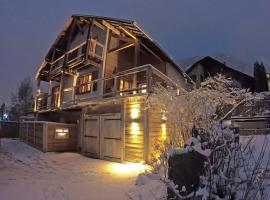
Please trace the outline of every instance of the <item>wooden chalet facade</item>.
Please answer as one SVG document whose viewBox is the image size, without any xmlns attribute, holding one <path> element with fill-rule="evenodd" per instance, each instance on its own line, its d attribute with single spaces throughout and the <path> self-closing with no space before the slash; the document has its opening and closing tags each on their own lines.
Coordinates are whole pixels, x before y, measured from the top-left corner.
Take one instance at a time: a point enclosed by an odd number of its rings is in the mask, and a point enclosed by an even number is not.
<svg viewBox="0 0 270 200">
<path fill-rule="evenodd" d="M 146 100 L 151 93 L 153 86 L 158 83 L 180 87 L 187 89 L 190 85 L 190 79 L 160 47 L 133 21 L 102 17 L 79 15 L 73 15 L 66 24 L 47 54 L 36 75 L 37 85 L 37 90 L 35 102 L 35 111 L 39 120 L 51 121 L 65 123 L 77 123 L 79 127 L 77 148 L 85 155 L 108 160 L 137 162 L 148 161 L 152 151 L 154 143 L 165 134 L 166 128 L 159 109 L 147 109 Z"/>
<path fill-rule="evenodd" d="M 254 83 L 254 79 L 253 77 L 236 70 L 232 68 L 227 66 L 226 63 L 224 63 L 216 59 L 209 56 L 207 56 L 192 64 L 186 71 L 186 72 L 195 83 L 198 88 L 200 85 L 206 78 L 216 76 L 217 74 L 221 74 L 228 78 L 231 78 L 236 81 L 240 84 L 242 88 L 246 88 L 251 90 L 252 91 L 253 91 Z"/>
</svg>

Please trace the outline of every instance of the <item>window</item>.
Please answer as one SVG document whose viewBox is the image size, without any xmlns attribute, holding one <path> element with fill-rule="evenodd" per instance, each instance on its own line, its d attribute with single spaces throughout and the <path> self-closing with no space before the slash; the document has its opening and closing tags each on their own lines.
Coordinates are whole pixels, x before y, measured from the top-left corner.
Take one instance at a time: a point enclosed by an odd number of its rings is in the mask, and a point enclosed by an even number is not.
<svg viewBox="0 0 270 200">
<path fill-rule="evenodd" d="M 89 74 L 85 75 L 78 77 L 77 87 L 78 86 L 77 94 L 82 94 L 86 93 L 91 92 L 91 88 L 92 74 Z"/>
<path fill-rule="evenodd" d="M 81 94 L 90 93 L 92 91 L 97 91 L 97 82 L 91 82 L 94 80 L 98 79 L 98 71 L 93 71 L 92 73 L 78 77 L 77 84 L 77 94 Z"/>
</svg>

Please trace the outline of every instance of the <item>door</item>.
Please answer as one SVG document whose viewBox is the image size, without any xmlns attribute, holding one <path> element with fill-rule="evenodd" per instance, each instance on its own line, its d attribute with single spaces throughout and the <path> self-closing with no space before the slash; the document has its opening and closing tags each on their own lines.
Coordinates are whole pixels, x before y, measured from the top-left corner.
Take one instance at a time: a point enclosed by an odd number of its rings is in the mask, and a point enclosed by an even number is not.
<svg viewBox="0 0 270 200">
<path fill-rule="evenodd" d="M 99 116 L 86 116 L 85 119 L 84 138 L 84 153 L 87 155 L 98 158 L 100 157 L 100 135 L 99 131 L 100 127 L 100 121 Z"/>
<path fill-rule="evenodd" d="M 116 114 L 112 115 L 106 116 L 101 116 L 100 120 L 101 126 L 100 125 L 101 131 L 100 129 L 101 137 L 101 157 L 102 159 L 119 161 L 120 163 L 121 159 L 122 146 L 121 139 L 121 119 L 120 114 Z"/>
<path fill-rule="evenodd" d="M 84 142 L 84 153 L 89 156 L 109 160 L 116 161 L 120 162 L 122 157 L 122 141 L 121 116 L 119 112 L 115 114 L 97 115 L 86 116 L 85 119 Z"/>
</svg>

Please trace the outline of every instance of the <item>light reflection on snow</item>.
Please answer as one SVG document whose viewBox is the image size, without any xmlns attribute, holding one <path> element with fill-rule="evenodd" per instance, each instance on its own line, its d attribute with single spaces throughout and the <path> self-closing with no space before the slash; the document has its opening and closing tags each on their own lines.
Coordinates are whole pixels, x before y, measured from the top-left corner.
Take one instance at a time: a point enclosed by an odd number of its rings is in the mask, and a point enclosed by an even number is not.
<svg viewBox="0 0 270 200">
<path fill-rule="evenodd" d="M 145 172 L 145 171 L 150 167 L 146 165 L 141 163 L 111 163 L 109 166 L 109 170 L 114 173 L 118 174 L 127 175 L 133 175 Z"/>
</svg>

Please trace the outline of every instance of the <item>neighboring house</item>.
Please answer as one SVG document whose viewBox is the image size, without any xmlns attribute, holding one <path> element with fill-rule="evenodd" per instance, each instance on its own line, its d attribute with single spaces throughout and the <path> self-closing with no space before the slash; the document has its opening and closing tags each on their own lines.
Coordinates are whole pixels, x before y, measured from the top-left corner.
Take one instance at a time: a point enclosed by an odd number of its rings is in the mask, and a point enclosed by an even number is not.
<svg viewBox="0 0 270 200">
<path fill-rule="evenodd" d="M 266 73 L 266 75 L 268 82 L 268 86 L 270 92 L 270 73 Z"/>
<path fill-rule="evenodd" d="M 216 59 L 209 56 L 206 56 L 193 64 L 185 71 L 196 84 L 196 87 L 199 87 L 200 85 L 206 78 L 216 76 L 214 75 L 220 74 L 224 75 L 226 77 L 231 78 L 236 81 L 241 85 L 241 87 L 250 89 L 252 91 L 253 89 L 254 79 L 253 77 L 236 70 L 232 68 L 227 66 L 226 63 L 224 63 Z"/>
<path fill-rule="evenodd" d="M 49 50 L 36 75 L 38 85 L 35 103 L 35 111 L 39 120 L 69 123 L 78 123 L 79 127 L 78 136 L 78 147 L 84 155 L 91 156 L 98 158 L 119 161 L 128 161 L 135 162 L 148 161 L 157 139 L 161 139 L 166 133 L 166 122 L 162 116 L 162 111 L 157 109 L 147 109 L 146 98 L 150 95 L 155 84 L 170 85 L 187 89 L 191 87 L 192 80 L 182 70 L 160 47 L 156 42 L 152 39 L 133 21 L 103 17 L 79 15 L 73 15 L 68 21 Z"/>
</svg>

